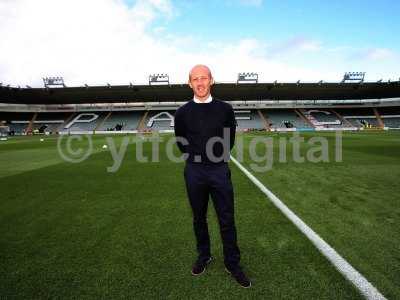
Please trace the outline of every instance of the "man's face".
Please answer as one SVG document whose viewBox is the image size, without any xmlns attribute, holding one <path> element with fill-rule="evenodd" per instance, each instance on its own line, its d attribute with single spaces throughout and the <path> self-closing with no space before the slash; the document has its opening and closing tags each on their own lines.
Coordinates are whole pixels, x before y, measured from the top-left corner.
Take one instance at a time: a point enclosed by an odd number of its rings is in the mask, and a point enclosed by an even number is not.
<svg viewBox="0 0 400 300">
<path fill-rule="evenodd" d="M 210 94 L 211 85 L 213 84 L 213 81 L 210 70 L 205 66 L 196 66 L 191 70 L 189 78 L 189 85 L 192 89 L 196 98 L 200 100 L 206 100 Z"/>
</svg>

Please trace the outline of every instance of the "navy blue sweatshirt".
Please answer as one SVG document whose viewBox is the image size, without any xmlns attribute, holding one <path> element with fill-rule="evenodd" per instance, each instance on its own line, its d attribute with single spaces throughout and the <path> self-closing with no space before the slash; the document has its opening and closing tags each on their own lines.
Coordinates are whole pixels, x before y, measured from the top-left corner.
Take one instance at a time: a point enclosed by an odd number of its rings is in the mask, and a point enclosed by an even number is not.
<svg viewBox="0 0 400 300">
<path fill-rule="evenodd" d="M 174 128 L 177 139 L 177 145 L 182 153 L 188 153 L 187 161 L 192 163 L 213 164 L 218 164 L 225 163 L 229 157 L 230 150 L 233 148 L 235 140 L 236 122 L 233 109 L 231 105 L 218 99 L 213 98 L 211 102 L 207 103 L 197 103 L 192 100 L 180 107 L 176 112 L 174 118 Z M 215 161 L 210 155 L 207 155 L 206 148 L 207 142 L 213 137 L 224 138 L 224 128 L 226 128 L 226 137 L 225 141 L 230 143 L 225 146 L 220 142 L 213 143 L 212 152 L 219 161 Z M 179 140 L 179 138 L 185 139 L 188 143 L 187 145 Z"/>
</svg>

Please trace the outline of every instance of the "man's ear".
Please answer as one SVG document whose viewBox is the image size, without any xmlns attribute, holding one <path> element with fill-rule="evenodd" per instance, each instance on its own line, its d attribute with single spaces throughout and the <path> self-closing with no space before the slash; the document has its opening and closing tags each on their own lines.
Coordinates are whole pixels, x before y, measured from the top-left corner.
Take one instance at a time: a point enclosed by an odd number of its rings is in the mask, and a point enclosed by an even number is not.
<svg viewBox="0 0 400 300">
<path fill-rule="evenodd" d="M 213 85 L 215 83 L 214 78 L 211 78 L 211 85 Z"/>
<path fill-rule="evenodd" d="M 193 88 L 191 83 L 189 79 L 188 84 L 190 87 L 191 88 Z"/>
</svg>

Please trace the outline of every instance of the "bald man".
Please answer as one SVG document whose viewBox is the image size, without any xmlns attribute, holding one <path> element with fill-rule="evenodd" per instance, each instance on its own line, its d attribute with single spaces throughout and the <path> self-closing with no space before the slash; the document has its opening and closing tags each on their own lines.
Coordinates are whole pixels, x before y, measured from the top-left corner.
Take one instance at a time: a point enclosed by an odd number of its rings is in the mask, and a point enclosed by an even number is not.
<svg viewBox="0 0 400 300">
<path fill-rule="evenodd" d="M 195 97 L 179 108 L 175 114 L 175 133 L 180 151 L 186 155 L 186 161 L 184 175 L 187 193 L 193 215 L 193 225 L 196 241 L 198 257 L 192 267 L 191 273 L 195 276 L 203 274 L 212 259 L 207 221 L 207 213 L 209 197 L 210 195 L 218 218 L 223 246 L 225 268 L 241 286 L 247 288 L 252 284 L 239 265 L 240 257 L 240 251 L 237 244 L 237 236 L 234 218 L 234 196 L 230 170 L 228 164 L 230 150 L 234 146 L 236 127 L 234 112 L 230 104 L 216 99 L 211 96 L 211 87 L 214 82 L 210 69 L 204 65 L 195 65 L 189 73 L 189 85 L 193 91 Z"/>
</svg>

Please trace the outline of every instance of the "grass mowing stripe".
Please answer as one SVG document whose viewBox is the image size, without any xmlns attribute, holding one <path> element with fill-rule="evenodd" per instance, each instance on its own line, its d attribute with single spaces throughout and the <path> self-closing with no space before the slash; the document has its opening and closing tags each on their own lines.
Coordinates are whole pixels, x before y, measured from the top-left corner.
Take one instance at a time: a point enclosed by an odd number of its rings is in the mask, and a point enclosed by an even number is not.
<svg viewBox="0 0 400 300">
<path fill-rule="evenodd" d="M 309 239 L 316 247 L 337 269 L 343 275 L 351 282 L 355 285 L 358 290 L 368 299 L 375 300 L 382 299 L 386 299 L 368 280 L 353 267 L 316 233 L 293 212 L 277 197 L 269 190 L 253 175 L 231 155 L 231 159 L 234 164 L 257 186 L 285 216 Z"/>
</svg>

